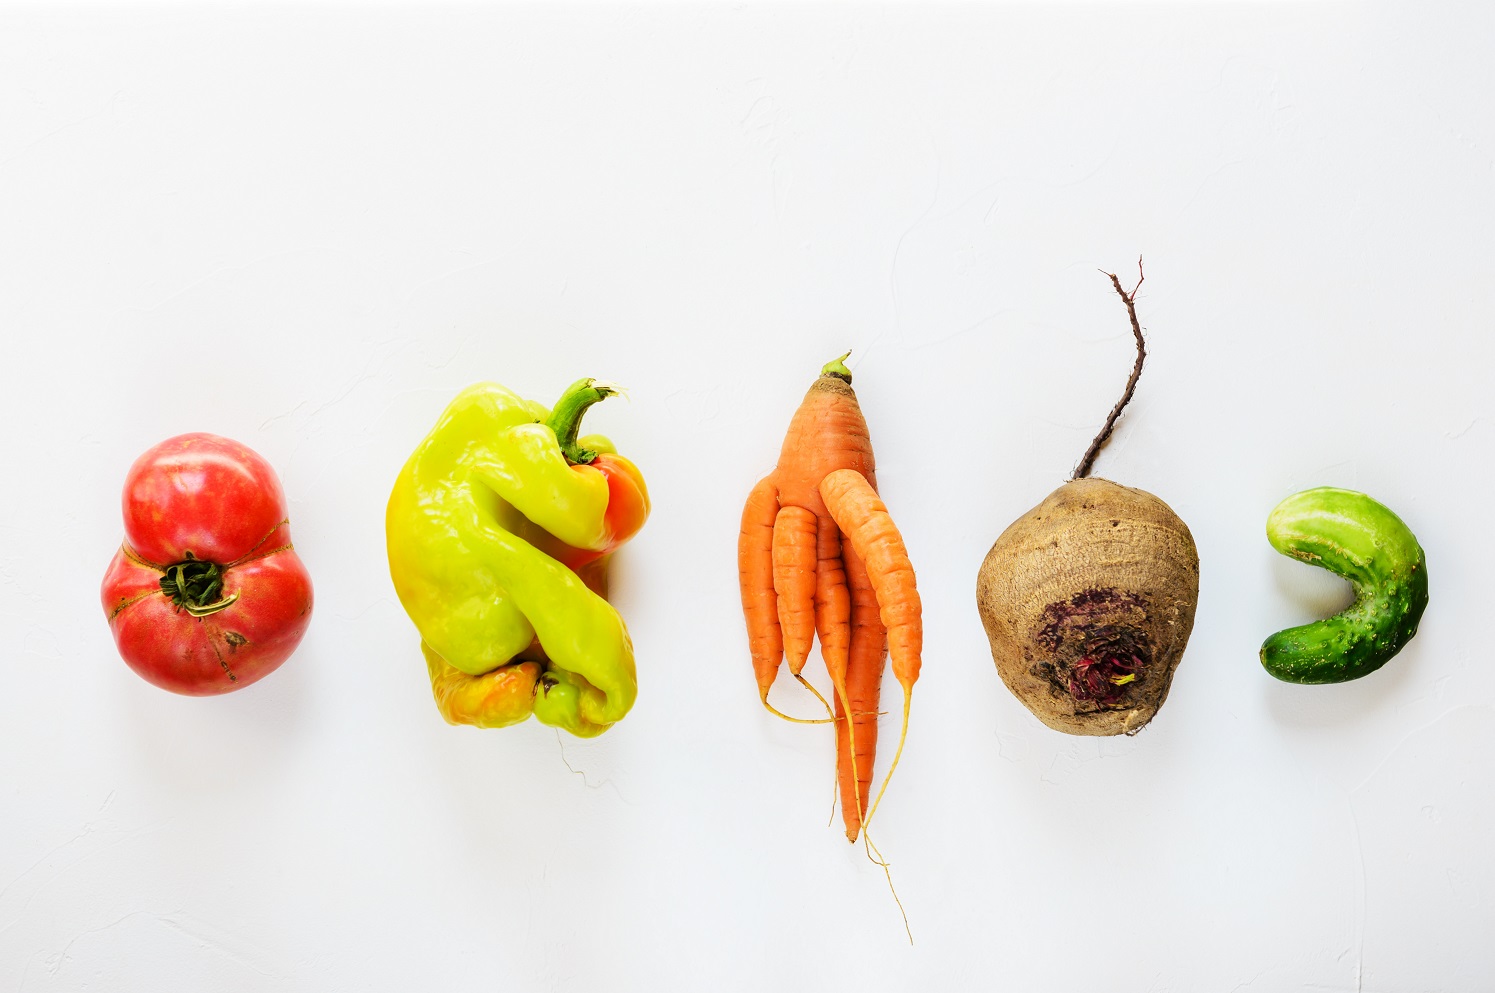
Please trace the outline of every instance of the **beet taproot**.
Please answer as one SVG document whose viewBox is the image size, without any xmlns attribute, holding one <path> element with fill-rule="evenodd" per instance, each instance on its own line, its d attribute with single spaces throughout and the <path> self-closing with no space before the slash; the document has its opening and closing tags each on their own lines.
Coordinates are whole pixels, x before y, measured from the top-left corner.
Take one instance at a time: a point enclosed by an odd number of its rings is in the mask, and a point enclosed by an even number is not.
<svg viewBox="0 0 1495 993">
<path fill-rule="evenodd" d="M 1136 287 L 1128 294 L 1115 275 L 1108 274 L 1127 307 L 1137 347 L 1137 358 L 1125 391 L 1071 478 L 1003 532 L 987 554 L 977 577 L 977 603 L 1000 677 L 1017 698 L 1047 726 L 1066 733 L 1086 735 L 1132 734 L 1144 727 L 1163 704 L 1192 629 L 1198 597 L 1199 556 L 1188 527 L 1166 503 L 1151 493 L 1089 476 L 1090 468 L 1134 391 L 1146 353 L 1135 305 Z"/>
</svg>

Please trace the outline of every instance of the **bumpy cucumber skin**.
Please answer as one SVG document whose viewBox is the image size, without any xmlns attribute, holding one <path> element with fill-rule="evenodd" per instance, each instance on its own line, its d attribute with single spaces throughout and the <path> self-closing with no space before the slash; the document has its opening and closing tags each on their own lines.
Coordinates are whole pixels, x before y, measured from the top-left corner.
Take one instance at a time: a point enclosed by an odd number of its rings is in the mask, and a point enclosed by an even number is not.
<svg viewBox="0 0 1495 993">
<path fill-rule="evenodd" d="M 1268 540 L 1278 552 L 1328 570 L 1352 582 L 1356 599 L 1349 608 L 1328 618 L 1271 635 L 1259 652 L 1262 664 L 1277 679 L 1300 684 L 1337 683 L 1359 678 L 1382 667 L 1414 636 L 1428 601 L 1428 579 L 1424 552 L 1408 527 L 1389 509 L 1363 493 L 1324 486 L 1287 497 L 1270 514 L 1266 526 Z"/>
</svg>

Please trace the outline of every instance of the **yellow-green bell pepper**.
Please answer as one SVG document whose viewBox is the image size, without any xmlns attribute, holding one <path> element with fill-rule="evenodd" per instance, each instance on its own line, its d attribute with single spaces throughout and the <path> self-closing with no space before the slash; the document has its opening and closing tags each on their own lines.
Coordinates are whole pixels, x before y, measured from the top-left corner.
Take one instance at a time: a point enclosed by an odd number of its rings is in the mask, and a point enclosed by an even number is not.
<svg viewBox="0 0 1495 993">
<path fill-rule="evenodd" d="M 649 512 L 648 494 L 638 469 L 601 436 L 576 437 L 584 410 L 618 390 L 609 384 L 583 378 L 569 388 L 552 411 L 491 382 L 468 387 L 454 399 L 399 473 L 386 509 L 386 534 L 390 571 L 399 599 L 418 629 L 438 709 L 449 723 L 499 728 L 524 721 L 532 712 L 540 721 L 585 737 L 600 734 L 628 713 L 638 693 L 632 645 L 624 620 L 606 600 L 605 573 L 609 553 L 639 530 Z"/>
</svg>

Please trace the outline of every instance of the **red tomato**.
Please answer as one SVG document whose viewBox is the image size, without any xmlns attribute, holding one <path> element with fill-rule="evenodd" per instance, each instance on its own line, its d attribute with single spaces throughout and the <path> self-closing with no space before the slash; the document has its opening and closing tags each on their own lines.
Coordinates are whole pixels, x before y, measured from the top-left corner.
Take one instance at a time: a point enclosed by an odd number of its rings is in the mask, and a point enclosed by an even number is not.
<svg viewBox="0 0 1495 993">
<path fill-rule="evenodd" d="M 274 471 L 259 455 L 239 443 L 212 434 L 194 433 L 168 439 L 139 456 L 127 475 L 122 499 L 126 539 L 106 572 L 100 596 L 121 656 L 138 674 L 159 687 L 187 695 L 218 695 L 247 686 L 278 668 L 298 645 L 310 621 L 312 606 L 311 580 L 291 543 L 284 495 Z"/>
</svg>

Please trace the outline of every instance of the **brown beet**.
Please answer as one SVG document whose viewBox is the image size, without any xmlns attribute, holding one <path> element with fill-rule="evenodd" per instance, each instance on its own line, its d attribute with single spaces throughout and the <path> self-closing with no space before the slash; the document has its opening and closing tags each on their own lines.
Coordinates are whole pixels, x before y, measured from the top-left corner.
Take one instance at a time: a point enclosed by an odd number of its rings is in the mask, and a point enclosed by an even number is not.
<svg viewBox="0 0 1495 993">
<path fill-rule="evenodd" d="M 1198 592 L 1198 554 L 1187 526 L 1164 502 L 1148 492 L 1088 477 L 1067 482 L 1003 532 L 991 548 L 978 574 L 977 600 L 999 674 L 1010 690 L 1046 725 L 1071 734 L 1110 735 L 1135 732 L 1150 721 L 1164 701 L 1193 625 Z"/>
<path fill-rule="evenodd" d="M 1005 530 L 989 551 L 978 574 L 977 602 L 1000 676 L 1011 691 L 1046 725 L 1071 734 L 1110 735 L 1136 732 L 1153 718 L 1165 699 L 1193 625 L 1198 596 L 1199 567 L 1197 550 L 1186 524 L 1157 496 L 1103 479 L 1085 478 L 1137 384 L 1146 350 L 1131 294 L 1111 275 L 1113 285 L 1126 303 L 1137 345 L 1137 359 L 1125 391 L 1071 479 Z"/>
</svg>

